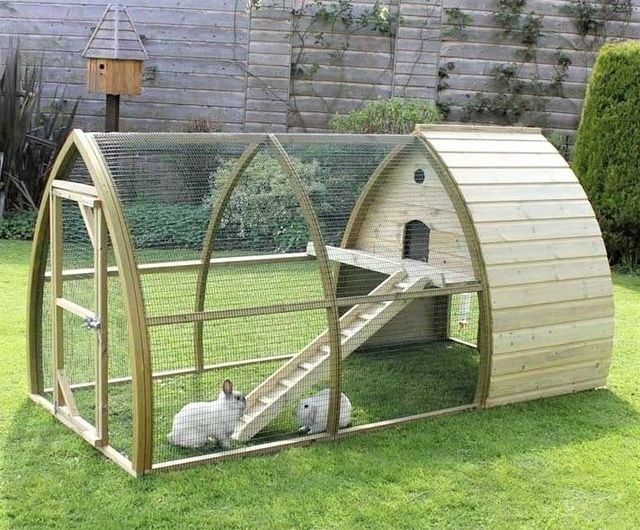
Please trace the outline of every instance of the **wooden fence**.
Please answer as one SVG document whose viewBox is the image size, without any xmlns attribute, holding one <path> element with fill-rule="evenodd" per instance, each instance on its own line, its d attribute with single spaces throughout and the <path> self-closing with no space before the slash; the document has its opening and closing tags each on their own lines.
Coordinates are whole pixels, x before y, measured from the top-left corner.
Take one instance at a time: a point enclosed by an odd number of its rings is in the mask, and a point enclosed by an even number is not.
<svg viewBox="0 0 640 530">
<path fill-rule="evenodd" d="M 579 29 L 586 13 L 577 11 L 573 0 L 528 0 L 520 14 L 503 7 L 517 3 L 494 0 L 353 0 L 350 12 L 337 11 L 335 0 L 323 0 L 324 15 L 311 0 L 263 0 L 258 8 L 253 0 L 128 0 L 127 6 L 151 58 L 145 65 L 142 96 L 124 99 L 121 112 L 123 130 L 185 130 L 194 119 L 207 120 L 231 131 L 324 131 L 331 116 L 359 107 L 367 100 L 397 96 L 438 102 L 452 120 L 515 122 L 571 132 L 577 123 L 585 87 L 597 49 L 604 41 L 624 38 L 640 38 L 640 0 L 608 0 L 604 5 L 618 5 L 588 31 Z M 50 102 L 55 90 L 66 87 L 66 99 L 82 98 L 78 118 L 79 126 L 98 131 L 103 125 L 104 99 L 84 91 L 85 62 L 80 54 L 108 1 L 104 0 L 9 0 L 0 2 L 0 47 L 5 48 L 11 35 L 19 36 L 22 49 L 44 64 L 45 94 Z M 591 3 L 597 13 L 602 5 L 595 0 Z"/>
</svg>

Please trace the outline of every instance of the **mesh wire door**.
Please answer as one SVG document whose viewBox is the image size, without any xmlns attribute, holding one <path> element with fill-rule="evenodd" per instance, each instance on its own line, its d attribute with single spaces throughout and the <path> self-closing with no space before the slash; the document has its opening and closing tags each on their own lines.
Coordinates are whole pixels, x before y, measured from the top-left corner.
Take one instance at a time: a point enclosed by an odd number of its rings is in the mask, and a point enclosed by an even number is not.
<svg viewBox="0 0 640 530">
<path fill-rule="evenodd" d="M 51 258 L 52 354 L 51 364 L 54 402 L 59 414 L 64 415 L 69 423 L 102 446 L 108 444 L 107 395 L 108 386 L 106 349 L 107 343 L 106 305 L 107 301 L 107 234 L 103 213 L 93 187 L 77 183 L 54 181 L 51 193 Z"/>
</svg>

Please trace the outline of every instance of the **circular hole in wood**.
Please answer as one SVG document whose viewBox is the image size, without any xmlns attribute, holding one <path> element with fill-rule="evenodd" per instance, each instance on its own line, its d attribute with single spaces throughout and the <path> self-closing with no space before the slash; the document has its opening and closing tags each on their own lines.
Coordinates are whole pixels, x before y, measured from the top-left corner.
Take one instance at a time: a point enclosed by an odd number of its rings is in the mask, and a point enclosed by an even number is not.
<svg viewBox="0 0 640 530">
<path fill-rule="evenodd" d="M 101 63 L 99 65 L 99 69 L 102 70 L 106 69 L 105 68 L 105 64 Z"/>
<path fill-rule="evenodd" d="M 423 169 L 419 168 L 414 173 L 414 179 L 416 183 L 421 184 L 425 181 L 425 173 Z"/>
</svg>

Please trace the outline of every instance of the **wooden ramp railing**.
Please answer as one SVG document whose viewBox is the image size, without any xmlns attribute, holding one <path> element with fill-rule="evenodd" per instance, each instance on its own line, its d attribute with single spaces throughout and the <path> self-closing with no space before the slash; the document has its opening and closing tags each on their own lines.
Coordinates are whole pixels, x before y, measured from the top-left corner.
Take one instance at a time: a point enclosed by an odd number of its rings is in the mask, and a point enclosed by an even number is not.
<svg viewBox="0 0 640 530">
<path fill-rule="evenodd" d="M 247 408 L 233 436 L 237 440 L 245 441 L 250 439 L 279 415 L 290 404 L 313 385 L 328 378 L 328 362 L 330 351 L 330 340 L 328 330 L 326 330 L 247 396 Z M 343 359 L 358 348 L 410 303 L 411 299 L 397 300 L 355 305 L 340 318 L 342 353 Z M 422 290 L 430 280 L 424 277 L 408 277 L 406 271 L 397 271 L 368 294 L 375 295 Z"/>
</svg>

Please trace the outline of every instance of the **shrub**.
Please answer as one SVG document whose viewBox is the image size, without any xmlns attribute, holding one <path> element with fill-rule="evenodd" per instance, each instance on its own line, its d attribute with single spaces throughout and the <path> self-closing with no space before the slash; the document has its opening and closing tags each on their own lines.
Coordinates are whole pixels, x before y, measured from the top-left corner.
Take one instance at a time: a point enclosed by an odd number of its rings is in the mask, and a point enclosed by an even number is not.
<svg viewBox="0 0 640 530">
<path fill-rule="evenodd" d="M 245 173 L 250 177 L 243 176 L 231 196 L 223 215 L 216 240 L 216 248 L 227 248 L 253 250 L 278 251 L 303 250 L 309 240 L 308 228 L 288 179 L 277 160 L 267 152 L 260 152 L 254 158 Z M 292 161 L 300 178 L 303 182 L 318 217 L 327 217 L 326 208 L 330 208 L 327 188 L 324 175 L 317 160 L 303 161 L 293 156 Z M 209 212 L 218 188 L 226 182 L 234 165 L 234 161 L 227 161 L 211 176 L 212 196 L 205 199 L 204 206 Z"/>
<path fill-rule="evenodd" d="M 640 42 L 605 45 L 598 55 L 588 87 L 573 155 L 573 166 L 593 205 L 602 229 L 611 264 L 623 262 L 637 267 L 640 262 Z"/>
<path fill-rule="evenodd" d="M 47 170 L 54 154 L 61 145 L 70 129 L 78 106 L 78 100 L 73 104 L 68 115 L 63 115 L 63 110 L 66 105 L 64 91 L 59 94 L 56 88 L 50 107 L 43 111 L 42 82 L 42 65 L 26 65 L 18 45 L 11 40 L 4 58 L 4 70 L 0 76 L 0 151 L 4 156 L 3 162 L 0 166 L 0 218 L 4 217 L 7 211 L 12 209 L 37 208 L 46 183 Z"/>
<path fill-rule="evenodd" d="M 184 205 L 173 205 L 153 203 L 133 203 L 125 206 L 125 215 L 135 248 L 201 248 L 208 221 L 208 212 L 202 206 Z"/>
<path fill-rule="evenodd" d="M 441 121 L 442 117 L 435 105 L 429 102 L 391 98 L 391 99 L 365 103 L 364 108 L 351 111 L 348 115 L 334 117 L 329 124 L 332 130 L 339 132 L 376 134 L 374 133 L 403 134 L 412 132 L 416 124 L 435 123 Z"/>
<path fill-rule="evenodd" d="M 36 211 L 22 211 L 20 212 L 15 212 L 4 219 L 0 219 L 0 239 L 32 240 L 35 227 L 36 215 Z"/>
</svg>

